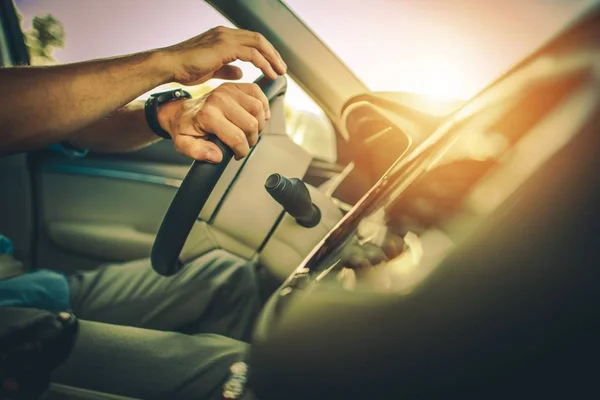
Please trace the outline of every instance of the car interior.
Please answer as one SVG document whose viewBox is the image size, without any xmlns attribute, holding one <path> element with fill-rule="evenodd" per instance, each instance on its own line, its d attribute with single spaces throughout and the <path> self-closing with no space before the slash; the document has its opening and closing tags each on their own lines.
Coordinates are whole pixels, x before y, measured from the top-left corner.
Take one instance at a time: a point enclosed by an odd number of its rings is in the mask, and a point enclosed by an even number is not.
<svg viewBox="0 0 600 400">
<path fill-rule="evenodd" d="M 154 270 L 167 277 L 175 274 L 184 262 L 216 248 L 224 249 L 261 266 L 268 300 L 257 322 L 248 363 L 252 371 L 249 385 L 257 399 L 359 399 L 399 397 L 498 396 L 585 393 L 593 387 L 595 361 L 590 350 L 597 338 L 598 298 L 600 167 L 600 8 L 596 8 L 531 54 L 446 118 L 436 117 L 372 93 L 282 2 L 209 0 L 211 5 L 240 28 L 259 31 L 278 48 L 289 67 L 290 75 L 321 107 L 334 128 L 337 159 L 333 162 L 317 158 L 293 140 L 285 115 L 286 76 L 270 81 L 261 76 L 256 81 L 269 100 L 272 115 L 252 152 L 244 160 L 226 160 L 218 166 L 195 162 L 177 154 L 167 140 L 129 154 L 93 154 L 74 160 L 50 150 L 0 157 L 0 231 L 15 241 L 15 255 L 28 267 L 52 268 L 67 273 L 112 262 L 151 257 Z M 2 65 L 26 64 L 28 57 L 12 3 L 0 1 Z M 348 255 L 356 245 L 384 248 L 387 239 L 401 238 L 403 250 L 367 271 L 348 272 Z M 116 395 L 54 384 L 49 399 L 124 399 Z"/>
</svg>

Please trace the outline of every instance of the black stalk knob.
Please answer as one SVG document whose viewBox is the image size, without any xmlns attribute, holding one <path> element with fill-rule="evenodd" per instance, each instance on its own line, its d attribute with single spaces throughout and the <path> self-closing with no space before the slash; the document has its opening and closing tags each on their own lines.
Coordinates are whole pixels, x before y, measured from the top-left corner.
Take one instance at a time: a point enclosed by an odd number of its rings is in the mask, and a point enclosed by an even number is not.
<svg viewBox="0 0 600 400">
<path fill-rule="evenodd" d="M 299 225 L 309 228 L 316 226 L 320 221 L 321 217 L 321 213 L 318 207 L 313 204 L 309 191 L 304 182 L 297 178 L 290 179 L 280 175 L 281 174 L 273 173 L 265 180 L 265 188 L 275 201 L 282 205 L 285 211 L 295 218 Z"/>
</svg>

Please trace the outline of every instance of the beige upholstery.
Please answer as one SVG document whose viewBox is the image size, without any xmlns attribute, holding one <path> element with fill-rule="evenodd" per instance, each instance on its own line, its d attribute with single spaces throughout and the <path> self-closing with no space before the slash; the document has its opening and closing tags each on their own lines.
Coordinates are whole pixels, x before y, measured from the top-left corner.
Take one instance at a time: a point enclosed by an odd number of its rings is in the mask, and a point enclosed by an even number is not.
<svg viewBox="0 0 600 400">
<path fill-rule="evenodd" d="M 260 255 L 259 261 L 276 277 L 282 280 L 288 277 L 291 273 L 323 238 L 339 221 L 343 215 L 339 208 L 335 205 L 327 195 L 313 187 L 309 186 L 313 203 L 320 209 L 322 216 L 320 223 L 312 228 L 306 228 L 298 225 L 290 215 L 286 214 L 274 232 L 271 238 Z"/>
<path fill-rule="evenodd" d="M 285 135 L 275 135 L 263 134 L 262 142 L 234 182 L 211 225 L 199 222 L 194 226 L 181 255 L 182 261 L 187 261 L 214 248 L 223 248 L 246 259 L 252 258 L 279 219 L 283 209 L 264 189 L 264 181 L 269 174 L 277 172 L 288 177 L 303 177 L 311 158 Z M 312 201 L 321 209 L 322 221 L 314 228 L 305 228 L 297 224 L 293 218 L 285 214 L 259 256 L 259 261 L 276 277 L 283 280 L 292 272 L 314 247 L 335 225 L 342 218 L 342 213 L 326 194 L 309 185 Z M 211 215 L 204 207 L 200 216 L 207 221 Z"/>
</svg>

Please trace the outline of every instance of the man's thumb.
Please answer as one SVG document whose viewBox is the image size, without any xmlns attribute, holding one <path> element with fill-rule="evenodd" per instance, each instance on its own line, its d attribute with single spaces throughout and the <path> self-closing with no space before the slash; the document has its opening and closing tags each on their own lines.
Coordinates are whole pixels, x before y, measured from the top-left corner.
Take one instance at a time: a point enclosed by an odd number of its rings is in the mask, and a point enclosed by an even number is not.
<svg viewBox="0 0 600 400">
<path fill-rule="evenodd" d="M 239 67 L 231 65 L 225 65 L 213 73 L 213 78 L 228 80 L 238 80 L 242 78 L 243 74 L 242 70 Z"/>
</svg>

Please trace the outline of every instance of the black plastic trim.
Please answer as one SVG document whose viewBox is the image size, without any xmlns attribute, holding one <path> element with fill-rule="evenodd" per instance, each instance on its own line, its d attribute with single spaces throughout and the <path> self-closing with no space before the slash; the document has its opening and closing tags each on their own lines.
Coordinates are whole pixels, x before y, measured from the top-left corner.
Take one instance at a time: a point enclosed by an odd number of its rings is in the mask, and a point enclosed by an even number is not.
<svg viewBox="0 0 600 400">
<path fill-rule="evenodd" d="M 0 1 L 0 17 L 4 31 L 6 35 L 13 64 L 18 65 L 30 65 L 30 60 L 29 53 L 26 46 L 23 33 L 21 29 L 19 20 L 17 16 L 17 11 L 16 7 L 12 1 L 2 0 L 4 1 Z"/>
</svg>

